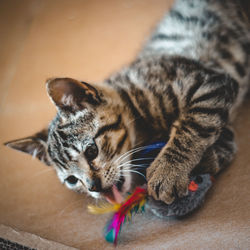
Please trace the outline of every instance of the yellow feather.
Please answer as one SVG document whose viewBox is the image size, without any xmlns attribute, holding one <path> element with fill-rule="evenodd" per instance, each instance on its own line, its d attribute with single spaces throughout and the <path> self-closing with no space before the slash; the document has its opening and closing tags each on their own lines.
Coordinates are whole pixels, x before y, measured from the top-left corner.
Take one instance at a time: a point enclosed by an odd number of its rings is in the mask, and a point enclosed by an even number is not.
<svg viewBox="0 0 250 250">
<path fill-rule="evenodd" d="M 140 201 L 139 206 L 139 212 L 144 205 L 145 205 L 146 199 L 144 199 Z"/>
<path fill-rule="evenodd" d="M 127 218 L 128 221 L 131 221 L 132 219 L 131 211 L 128 211 Z"/>
<path fill-rule="evenodd" d="M 94 205 L 88 205 L 88 211 L 93 214 L 101 214 L 114 212 L 118 211 L 121 205 L 117 203 L 113 204 L 105 203 L 103 203 L 98 206 Z"/>
</svg>

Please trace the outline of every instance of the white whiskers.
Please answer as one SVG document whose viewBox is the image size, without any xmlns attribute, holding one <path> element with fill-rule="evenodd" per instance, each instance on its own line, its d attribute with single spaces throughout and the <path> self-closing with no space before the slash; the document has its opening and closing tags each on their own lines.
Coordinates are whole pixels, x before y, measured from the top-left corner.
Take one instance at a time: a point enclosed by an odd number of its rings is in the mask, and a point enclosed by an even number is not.
<svg viewBox="0 0 250 250">
<path fill-rule="evenodd" d="M 141 151 L 147 148 L 147 146 L 141 146 L 143 147 L 138 147 L 130 150 L 125 153 L 119 157 L 113 162 L 116 163 L 119 161 L 120 161 L 120 162 L 124 160 L 128 157 L 133 154 Z"/>
</svg>

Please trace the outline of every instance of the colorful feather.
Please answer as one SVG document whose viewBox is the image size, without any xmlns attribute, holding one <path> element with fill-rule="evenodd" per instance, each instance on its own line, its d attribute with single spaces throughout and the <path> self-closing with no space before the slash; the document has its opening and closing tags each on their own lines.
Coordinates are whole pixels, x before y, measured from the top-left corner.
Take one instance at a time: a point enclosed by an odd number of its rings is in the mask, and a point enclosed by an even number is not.
<svg viewBox="0 0 250 250">
<path fill-rule="evenodd" d="M 128 196 L 125 202 L 121 205 L 119 209 L 114 215 L 111 221 L 106 227 L 105 238 L 108 242 L 112 242 L 115 244 L 117 243 L 117 239 L 122 226 L 127 216 L 131 218 L 132 213 L 136 213 L 140 211 L 143 211 L 143 207 L 146 201 L 146 197 L 147 193 L 146 189 L 141 188 L 137 187 L 134 192 L 134 193 Z"/>
<path fill-rule="evenodd" d="M 120 232 L 122 226 L 126 218 L 131 219 L 132 214 L 135 213 L 139 212 L 144 211 L 144 206 L 146 202 L 147 190 L 143 188 L 139 187 L 137 187 L 133 193 L 134 194 L 129 195 L 126 200 L 122 203 L 121 204 L 117 203 L 110 204 L 108 203 L 97 206 L 90 205 L 88 206 L 89 212 L 93 213 L 94 214 L 100 214 L 112 212 L 115 212 L 111 220 L 106 226 L 105 229 L 105 239 L 109 242 L 111 242 L 115 244 L 117 243 L 117 239 Z"/>
</svg>

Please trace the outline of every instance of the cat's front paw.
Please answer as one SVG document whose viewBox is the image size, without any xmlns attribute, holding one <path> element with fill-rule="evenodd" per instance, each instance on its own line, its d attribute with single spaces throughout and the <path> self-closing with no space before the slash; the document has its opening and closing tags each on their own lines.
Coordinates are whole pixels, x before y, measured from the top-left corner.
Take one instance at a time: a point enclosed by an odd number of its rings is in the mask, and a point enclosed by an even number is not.
<svg viewBox="0 0 250 250">
<path fill-rule="evenodd" d="M 178 168 L 174 166 L 167 166 L 165 162 L 159 160 L 154 162 L 147 170 L 147 182 L 148 180 L 147 186 L 149 195 L 153 197 L 156 200 L 160 200 L 168 204 L 172 203 L 176 197 L 182 197 L 188 194 L 189 177 L 187 172 Z"/>
</svg>

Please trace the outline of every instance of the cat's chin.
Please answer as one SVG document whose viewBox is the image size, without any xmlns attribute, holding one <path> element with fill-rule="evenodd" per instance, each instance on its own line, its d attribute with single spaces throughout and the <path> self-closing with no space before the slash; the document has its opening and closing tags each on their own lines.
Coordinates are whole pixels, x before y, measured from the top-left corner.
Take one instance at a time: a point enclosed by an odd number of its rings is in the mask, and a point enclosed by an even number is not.
<svg viewBox="0 0 250 250">
<path fill-rule="evenodd" d="M 97 192 L 88 192 L 88 193 L 92 198 L 99 199 L 102 197 L 101 193 Z"/>
</svg>

